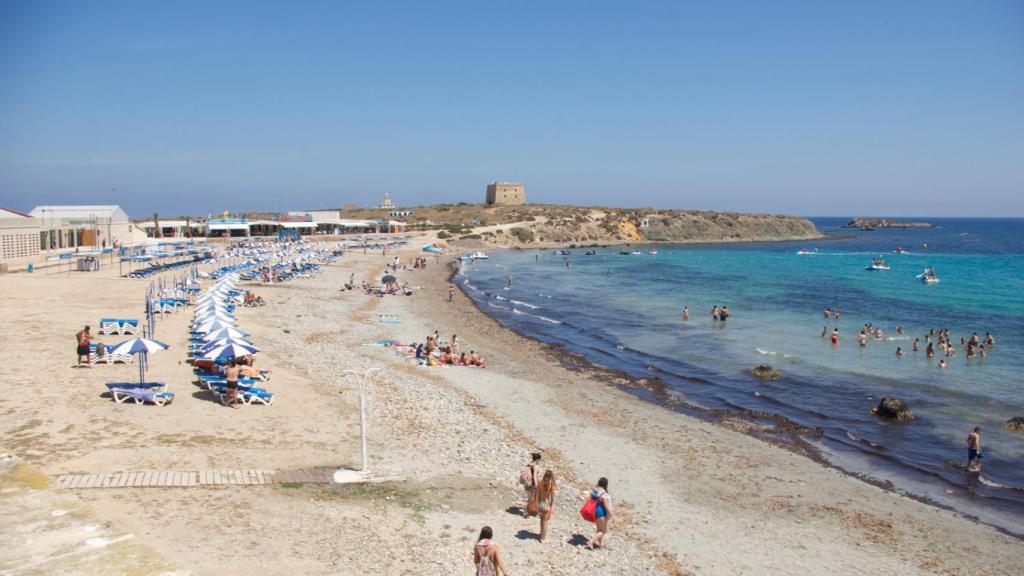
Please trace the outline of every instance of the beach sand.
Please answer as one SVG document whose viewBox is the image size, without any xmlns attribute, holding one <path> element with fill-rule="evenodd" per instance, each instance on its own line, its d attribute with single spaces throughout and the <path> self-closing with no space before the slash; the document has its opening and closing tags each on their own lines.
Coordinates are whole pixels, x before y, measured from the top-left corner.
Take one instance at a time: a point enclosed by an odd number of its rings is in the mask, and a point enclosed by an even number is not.
<svg viewBox="0 0 1024 576">
<path fill-rule="evenodd" d="M 418 287 L 414 295 L 377 298 L 336 289 L 349 277 L 377 279 L 393 255 L 350 253 L 317 278 L 254 288 L 269 305 L 238 311 L 239 324 L 263 350 L 256 365 L 271 370 L 275 405 L 226 409 L 193 384 L 184 354 L 189 310 L 160 321 L 155 336 L 172 347 L 150 357 L 149 379 L 167 381 L 178 397 L 167 407 L 116 404 L 102 395 L 105 382 L 134 380 L 138 370 L 133 364 L 74 369 L 73 333 L 103 316 L 140 317 L 147 281 L 116 278 L 116 270 L 61 276 L 0 275 L 0 313 L 4 319 L 5 383 L 0 400 L 0 448 L 48 475 L 151 470 L 303 470 L 359 464 L 357 386 L 347 369 L 383 368 L 369 384 L 370 466 L 376 476 L 399 478 L 385 483 L 338 487 L 322 484 L 56 490 L 87 505 L 98 517 L 192 574 L 470 574 L 472 545 L 481 526 L 491 525 L 512 574 L 1017 574 L 1024 554 L 1023 541 L 948 512 L 878 488 L 737 430 L 683 415 L 628 394 L 598 371 L 569 369 L 557 351 L 503 329 L 460 294 L 447 304 L 448 267 L 430 257 L 428 269 L 398 272 L 399 281 Z M 549 541 L 537 543 L 538 522 L 516 514 L 523 501 L 516 475 L 535 449 L 560 481 Z M 389 348 L 364 345 L 377 340 L 421 341 L 436 329 L 446 338 L 458 333 L 463 350 L 476 349 L 490 367 L 421 367 Z M 615 509 L 606 549 L 592 552 L 581 547 L 594 528 L 578 516 L 584 492 L 601 476 L 608 476 Z M 0 551 L 0 572 L 19 573 L 26 561 L 15 547 Z M 381 314 L 398 316 L 399 324 L 379 322 Z M 0 537 L 19 529 L 5 522 Z"/>
</svg>

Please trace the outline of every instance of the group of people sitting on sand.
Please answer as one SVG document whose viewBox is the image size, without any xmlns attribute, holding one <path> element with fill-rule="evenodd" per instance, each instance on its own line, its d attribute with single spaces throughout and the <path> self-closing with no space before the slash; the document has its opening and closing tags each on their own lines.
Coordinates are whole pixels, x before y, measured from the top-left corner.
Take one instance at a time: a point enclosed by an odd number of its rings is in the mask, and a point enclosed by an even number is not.
<svg viewBox="0 0 1024 576">
<path fill-rule="evenodd" d="M 243 306 L 250 307 L 262 306 L 266 304 L 265 303 L 261 296 L 256 295 L 253 291 L 246 291 L 243 302 Z"/>
<path fill-rule="evenodd" d="M 447 341 L 439 337 L 439 332 L 435 331 L 434 335 L 428 335 L 425 344 L 421 343 L 416 345 L 414 349 L 415 358 L 420 364 L 432 366 L 445 365 L 486 367 L 485 361 L 473 349 L 468 354 L 460 349 L 460 343 L 457 335 L 453 335 L 451 339 Z"/>
</svg>

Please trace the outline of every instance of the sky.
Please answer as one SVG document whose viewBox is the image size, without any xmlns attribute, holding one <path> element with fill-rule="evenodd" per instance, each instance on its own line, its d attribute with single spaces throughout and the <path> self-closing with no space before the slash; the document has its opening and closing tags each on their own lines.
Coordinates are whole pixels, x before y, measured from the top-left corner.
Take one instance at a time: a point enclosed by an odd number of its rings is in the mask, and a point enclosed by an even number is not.
<svg viewBox="0 0 1024 576">
<path fill-rule="evenodd" d="M 237 211 L 280 211 L 378 204 L 386 191 L 400 206 L 482 201 L 488 181 L 523 182 L 530 202 L 826 215 L 1024 216 L 1024 2 L 923 0 L 836 2 L 533 1 L 218 2 L 0 0 L 0 205 L 26 211 L 39 204 L 119 204 L 134 217 Z"/>
</svg>

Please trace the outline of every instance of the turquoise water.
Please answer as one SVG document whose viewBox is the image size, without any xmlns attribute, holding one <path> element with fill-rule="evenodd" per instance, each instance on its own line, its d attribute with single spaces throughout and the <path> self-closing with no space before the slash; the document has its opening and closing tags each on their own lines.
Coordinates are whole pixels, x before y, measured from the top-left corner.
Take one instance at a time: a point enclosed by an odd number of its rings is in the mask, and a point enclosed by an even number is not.
<svg viewBox="0 0 1024 576">
<path fill-rule="evenodd" d="M 779 243 L 736 246 L 660 247 L 656 256 L 643 247 L 641 256 L 619 256 L 619 248 L 600 249 L 589 257 L 579 248 L 566 258 L 547 251 L 511 251 L 492 254 L 492 259 L 466 265 L 458 280 L 479 305 L 512 329 L 584 355 L 597 364 L 643 376 L 657 376 L 692 403 L 710 408 L 745 409 L 773 412 L 810 427 L 820 427 L 825 435 L 817 444 L 838 466 L 893 482 L 898 488 L 952 506 L 1018 533 L 1024 533 L 1024 436 L 1003 430 L 1006 419 L 1024 414 L 1024 243 L 1024 219 L 940 219 L 938 228 L 864 231 L 839 229 L 840 219 L 816 219 L 821 230 L 845 238 L 809 243 Z M 909 423 L 885 423 L 867 413 L 882 394 L 903 397 L 919 418 Z M 983 427 L 985 466 L 981 476 L 962 472 L 965 437 L 975 424 Z M 925 359 L 925 333 L 947 327 L 959 352 L 939 368 L 940 353 Z M 985 358 L 967 359 L 959 338 L 973 334 L 993 333 L 998 343 Z M 779 381 L 761 382 L 748 375 L 750 366 L 769 362 L 786 373 Z M 859 347 L 856 334 L 866 322 L 883 329 L 887 338 Z M 935 266 L 940 283 L 927 285 L 914 279 L 927 266 Z M 728 305 L 731 317 L 725 324 L 711 320 L 712 305 Z M 892 268 L 887 271 L 865 271 L 872 257 L 883 254 Z M 825 326 L 841 331 L 838 347 L 820 337 Z M 823 320 L 825 306 L 842 311 L 841 320 Z M 913 338 L 921 338 L 921 352 L 911 352 Z M 691 310 L 689 323 L 680 318 L 684 304 Z M 800 248 L 817 252 L 799 256 Z M 908 354 L 897 358 L 898 345 Z M 892 253 L 899 246 L 909 253 Z"/>
</svg>

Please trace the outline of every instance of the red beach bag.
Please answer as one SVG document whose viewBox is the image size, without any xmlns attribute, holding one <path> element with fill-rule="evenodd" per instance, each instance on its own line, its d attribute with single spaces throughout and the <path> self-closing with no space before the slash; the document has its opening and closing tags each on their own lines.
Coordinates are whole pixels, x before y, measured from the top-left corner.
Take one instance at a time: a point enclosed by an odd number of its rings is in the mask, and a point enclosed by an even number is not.
<svg viewBox="0 0 1024 576">
<path fill-rule="evenodd" d="M 596 522 L 596 512 L 599 501 L 590 496 L 581 508 L 580 513 L 583 519 L 592 523 Z"/>
</svg>

